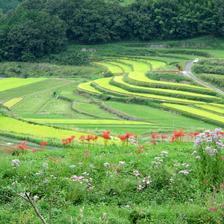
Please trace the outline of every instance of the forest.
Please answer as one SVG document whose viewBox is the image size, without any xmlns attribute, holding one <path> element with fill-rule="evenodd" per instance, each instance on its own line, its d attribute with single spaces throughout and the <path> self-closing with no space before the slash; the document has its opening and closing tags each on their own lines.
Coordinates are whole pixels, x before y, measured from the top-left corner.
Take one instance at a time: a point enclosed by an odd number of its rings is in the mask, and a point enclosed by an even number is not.
<svg viewBox="0 0 224 224">
<path fill-rule="evenodd" d="M 106 43 L 118 41 L 127 41 L 138 40 L 142 41 L 179 39 L 196 37 L 204 35 L 224 36 L 224 5 L 222 0 L 140 0 L 132 1 L 106 0 L 24 0 L 19 2 L 11 0 L 6 2 L 1 1 L 2 7 L 5 11 L 1 11 L 0 16 L 0 61 L 11 60 L 28 61 L 45 56 L 51 53 L 59 52 L 64 49 L 70 43 L 93 44 Z M 11 9 L 6 10 L 10 5 Z"/>
</svg>

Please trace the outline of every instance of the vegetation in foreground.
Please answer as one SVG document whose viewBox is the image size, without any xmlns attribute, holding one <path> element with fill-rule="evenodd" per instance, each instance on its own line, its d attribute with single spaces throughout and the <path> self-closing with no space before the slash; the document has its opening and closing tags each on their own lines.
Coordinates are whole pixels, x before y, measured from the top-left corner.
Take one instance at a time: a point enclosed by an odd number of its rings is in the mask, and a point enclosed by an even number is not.
<svg viewBox="0 0 224 224">
<path fill-rule="evenodd" d="M 72 148 L 49 150 L 47 144 L 42 144 L 41 150 L 29 150 L 29 148 L 11 146 L 1 148 L 0 171 L 1 180 L 0 197 L 0 223 L 7 223 L 63 223 L 123 223 L 190 224 L 194 223 L 213 224 L 219 224 L 224 222 L 223 207 L 223 200 L 224 194 L 223 181 L 223 131 L 217 130 L 196 135 L 195 144 L 182 142 L 182 136 L 179 132 L 174 135 L 175 139 L 172 143 L 144 144 L 146 145 L 112 146 L 108 145 L 103 147 L 92 145 L 88 147 L 80 145 Z"/>
</svg>

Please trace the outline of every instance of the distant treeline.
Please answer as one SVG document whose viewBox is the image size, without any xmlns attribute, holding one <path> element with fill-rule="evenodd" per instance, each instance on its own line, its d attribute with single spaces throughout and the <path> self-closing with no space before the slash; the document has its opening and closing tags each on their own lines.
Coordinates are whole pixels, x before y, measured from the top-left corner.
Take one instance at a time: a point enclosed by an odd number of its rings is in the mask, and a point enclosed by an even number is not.
<svg viewBox="0 0 224 224">
<path fill-rule="evenodd" d="M 41 57 L 47 54 L 57 52 L 63 49 L 68 41 L 73 42 L 91 44 L 123 40 L 142 40 L 146 41 L 154 39 L 178 39 L 195 37 L 197 36 L 211 34 L 218 36 L 224 36 L 224 5 L 223 0 L 137 0 L 132 4 L 127 5 L 121 4 L 119 0 L 23 0 L 16 9 L 0 17 L 0 60 L 30 60 Z"/>
</svg>

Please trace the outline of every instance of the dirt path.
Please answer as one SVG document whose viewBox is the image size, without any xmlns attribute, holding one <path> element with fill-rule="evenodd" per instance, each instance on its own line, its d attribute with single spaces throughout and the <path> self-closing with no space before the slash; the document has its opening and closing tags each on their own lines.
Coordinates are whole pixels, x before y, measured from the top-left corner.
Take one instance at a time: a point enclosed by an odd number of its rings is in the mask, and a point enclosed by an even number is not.
<svg viewBox="0 0 224 224">
<path fill-rule="evenodd" d="M 192 68 L 195 62 L 196 64 L 196 61 L 195 61 L 190 61 L 186 63 L 183 73 L 183 75 L 191 79 L 195 82 L 198 83 L 198 84 L 213 90 L 214 91 L 218 94 L 222 96 L 224 96 L 224 91 L 223 91 L 220 89 L 211 84 L 206 82 L 195 76 L 192 72 Z"/>
</svg>

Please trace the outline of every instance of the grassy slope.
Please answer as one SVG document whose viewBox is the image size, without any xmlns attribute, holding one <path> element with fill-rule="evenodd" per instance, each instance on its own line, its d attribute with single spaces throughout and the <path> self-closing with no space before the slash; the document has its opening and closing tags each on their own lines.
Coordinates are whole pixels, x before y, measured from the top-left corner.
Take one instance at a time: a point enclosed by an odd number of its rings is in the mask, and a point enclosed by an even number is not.
<svg viewBox="0 0 224 224">
<path fill-rule="evenodd" d="M 49 201 L 53 200 L 52 207 L 52 223 L 68 223 L 72 220 L 77 223 L 89 223 L 93 224 L 106 223 L 100 220 L 106 219 L 108 224 L 129 224 L 131 219 L 138 220 L 138 223 L 149 223 L 150 218 L 156 224 L 175 224 L 198 223 L 209 224 L 212 218 L 217 217 L 217 215 L 208 211 L 209 207 L 209 194 L 202 197 L 195 181 L 194 174 L 190 174 L 189 178 L 182 177 L 181 188 L 169 188 L 163 186 L 164 182 L 160 182 L 160 191 L 155 184 L 141 192 L 136 190 L 139 181 L 133 174 L 133 170 L 138 170 L 144 177 L 152 174 L 151 164 L 154 157 L 159 155 L 161 151 L 165 150 L 169 152 L 168 163 L 170 167 L 177 162 L 184 163 L 182 162 L 192 163 L 192 144 L 178 143 L 180 144 L 163 144 L 147 147 L 139 154 L 135 148 L 131 147 L 108 147 L 105 151 L 105 148 L 93 147 L 88 151 L 85 146 L 64 150 L 53 150 L 41 152 L 24 154 L 17 157 L 0 152 L 0 176 L 5 177 L 0 180 L 1 186 L 0 196 L 3 203 L 0 203 L 0 223 L 24 223 L 24 219 L 28 223 L 40 223 L 32 210 L 20 197 L 12 193 L 16 189 L 8 186 L 17 181 L 19 185 L 23 189 L 41 196 L 37 203 L 44 217 L 49 218 Z M 85 184 L 81 184 L 71 181 L 70 177 L 74 175 L 83 175 L 84 172 L 88 172 L 94 186 L 93 190 L 89 191 L 86 189 Z M 19 159 L 21 163 L 20 167 L 16 169 L 11 167 L 11 159 Z M 119 161 L 126 161 L 124 166 L 119 166 Z M 159 178 L 160 173 L 156 175 L 156 172 L 152 178 Z M 108 168 L 104 166 L 106 162 L 112 165 Z M 161 176 L 162 180 L 165 181 L 166 178 Z M 83 218 L 82 213 L 80 209 L 83 209 Z M 49 168 L 44 168 L 47 164 Z M 5 196 L 9 196 L 10 200 Z"/>
</svg>

